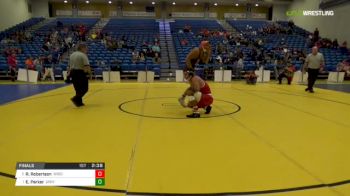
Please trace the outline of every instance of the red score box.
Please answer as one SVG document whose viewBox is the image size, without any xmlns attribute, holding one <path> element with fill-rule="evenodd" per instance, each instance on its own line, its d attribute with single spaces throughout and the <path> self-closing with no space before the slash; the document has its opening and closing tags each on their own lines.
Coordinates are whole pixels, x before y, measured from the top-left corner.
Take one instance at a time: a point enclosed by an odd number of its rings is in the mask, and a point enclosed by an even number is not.
<svg viewBox="0 0 350 196">
<path fill-rule="evenodd" d="M 95 177 L 98 178 L 104 178 L 105 176 L 105 170 L 95 170 Z"/>
</svg>

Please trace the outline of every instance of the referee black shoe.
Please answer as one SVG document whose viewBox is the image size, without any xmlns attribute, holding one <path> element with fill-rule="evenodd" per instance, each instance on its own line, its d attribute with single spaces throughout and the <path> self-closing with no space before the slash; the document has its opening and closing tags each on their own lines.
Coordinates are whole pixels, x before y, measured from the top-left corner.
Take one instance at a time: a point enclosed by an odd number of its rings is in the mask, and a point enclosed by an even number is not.
<svg viewBox="0 0 350 196">
<path fill-rule="evenodd" d="M 77 102 L 74 98 L 75 97 L 71 98 L 71 100 L 76 107 L 80 107 L 85 105 L 85 104 Z"/>
</svg>

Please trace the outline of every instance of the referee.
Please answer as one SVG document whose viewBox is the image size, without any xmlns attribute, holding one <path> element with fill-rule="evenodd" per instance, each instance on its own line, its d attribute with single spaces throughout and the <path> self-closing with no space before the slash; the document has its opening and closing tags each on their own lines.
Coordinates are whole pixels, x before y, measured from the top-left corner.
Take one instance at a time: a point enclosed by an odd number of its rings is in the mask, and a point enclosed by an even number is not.
<svg viewBox="0 0 350 196">
<path fill-rule="evenodd" d="M 314 93 L 313 87 L 317 78 L 320 68 L 324 66 L 324 59 L 323 54 L 318 52 L 318 49 L 315 45 L 312 49 L 312 53 L 308 55 L 305 61 L 304 70 L 307 69 L 308 75 L 308 86 L 305 90 L 305 91 L 309 91 L 310 93 Z"/>
<path fill-rule="evenodd" d="M 91 73 L 90 64 L 87 55 L 88 49 L 86 44 L 79 44 L 78 49 L 77 51 L 72 53 L 70 56 L 69 66 L 70 68 L 70 77 L 71 75 L 73 85 L 76 92 L 76 94 L 73 98 L 72 96 L 71 100 L 77 108 L 78 107 L 84 106 L 84 104 L 82 100 L 83 96 L 88 92 L 88 82 L 87 73 Z"/>
</svg>

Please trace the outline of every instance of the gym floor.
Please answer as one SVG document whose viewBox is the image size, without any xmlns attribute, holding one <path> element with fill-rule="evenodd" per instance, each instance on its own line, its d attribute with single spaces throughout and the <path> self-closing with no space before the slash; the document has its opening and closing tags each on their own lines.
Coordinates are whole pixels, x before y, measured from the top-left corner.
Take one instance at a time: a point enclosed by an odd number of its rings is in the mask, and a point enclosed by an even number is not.
<svg viewBox="0 0 350 196">
<path fill-rule="evenodd" d="M 0 158 L 0 195 L 50 196 L 136 195 L 198 194 L 207 195 L 256 195 L 319 196 L 350 195 L 350 119 L 350 93 L 317 88 L 313 94 L 304 91 L 305 85 L 278 85 L 274 83 L 247 85 L 242 82 L 223 83 L 209 83 L 214 97 L 213 112 L 207 116 L 202 110 L 201 119 L 186 119 L 185 115 L 191 113 L 190 109 L 182 108 L 176 100 L 188 86 L 183 83 L 117 83 L 109 84 L 96 82 L 90 84 L 90 90 L 84 99 L 86 106 L 77 109 L 69 100 L 74 94 L 73 86 L 61 84 L 43 84 L 37 85 L 4 83 L 0 85 Z M 20 162 L 106 162 L 106 184 L 104 188 L 94 187 L 15 187 L 15 165 Z"/>
</svg>

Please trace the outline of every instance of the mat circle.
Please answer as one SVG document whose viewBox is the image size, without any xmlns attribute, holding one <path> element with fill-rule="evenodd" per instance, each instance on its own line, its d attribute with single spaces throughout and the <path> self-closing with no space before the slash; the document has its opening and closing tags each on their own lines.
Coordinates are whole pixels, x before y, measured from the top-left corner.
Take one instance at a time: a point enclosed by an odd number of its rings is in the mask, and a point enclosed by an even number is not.
<svg viewBox="0 0 350 196">
<path fill-rule="evenodd" d="M 118 108 L 123 112 L 133 115 L 145 117 L 149 118 L 172 119 L 188 119 L 185 114 L 189 114 L 190 110 L 189 108 L 183 108 L 177 101 L 177 97 L 151 97 L 153 98 L 138 99 L 127 101 L 120 104 Z M 226 100 L 214 99 L 214 103 L 212 106 L 213 108 L 211 114 L 207 115 L 203 114 L 200 118 L 213 118 L 225 116 L 235 114 L 241 110 L 241 106 L 235 103 Z M 152 103 L 157 107 L 153 107 L 149 111 L 148 108 L 143 108 L 142 103 L 147 104 L 147 102 Z M 160 110 L 166 110 L 171 113 L 166 114 L 159 111 Z M 132 106 L 134 106 L 134 110 L 136 107 L 138 111 L 134 111 L 133 112 Z M 153 112 L 158 110 L 158 111 L 160 113 Z"/>
</svg>

